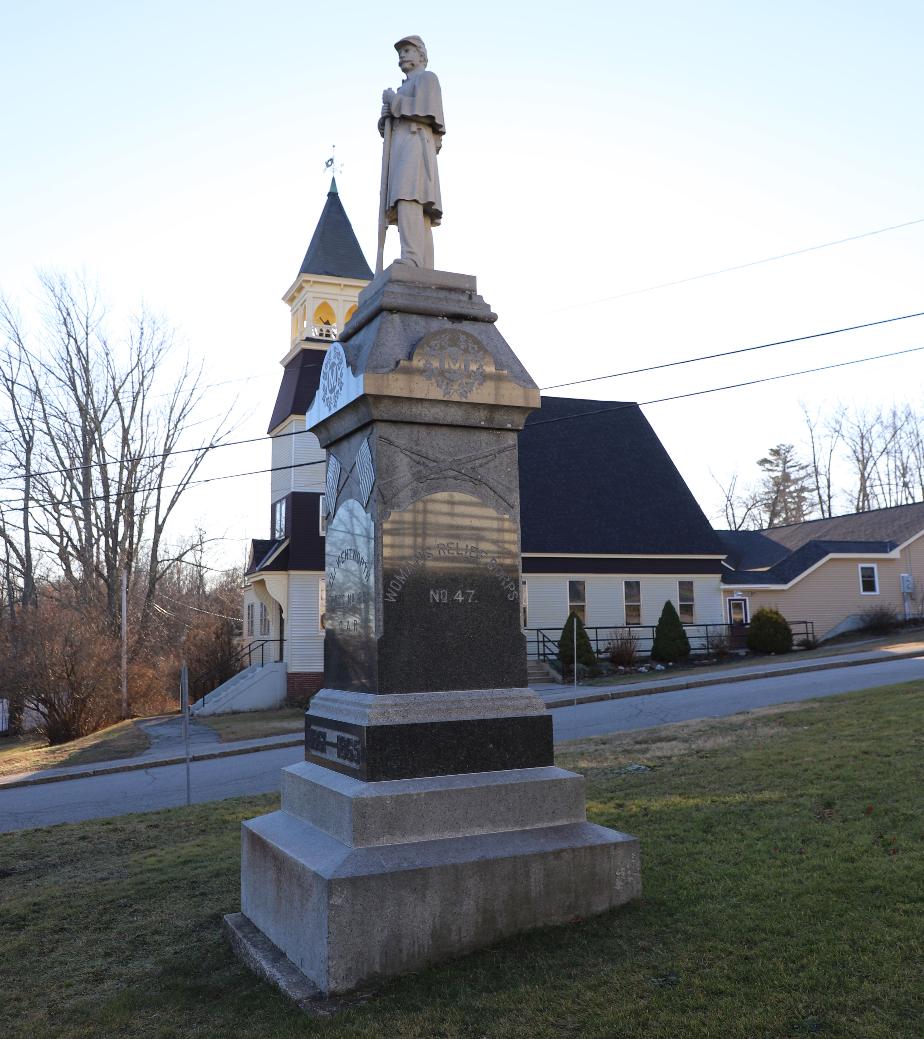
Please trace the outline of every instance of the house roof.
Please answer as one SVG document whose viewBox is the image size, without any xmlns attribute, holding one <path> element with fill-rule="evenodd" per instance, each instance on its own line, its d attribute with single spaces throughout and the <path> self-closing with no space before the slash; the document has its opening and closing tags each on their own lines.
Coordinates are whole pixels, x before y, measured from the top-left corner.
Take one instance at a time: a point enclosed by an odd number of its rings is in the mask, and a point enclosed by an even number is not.
<svg viewBox="0 0 924 1039">
<path fill-rule="evenodd" d="M 826 557 L 833 554 L 849 554 L 867 556 L 889 553 L 897 546 L 892 541 L 829 541 L 817 540 L 805 543 L 769 569 L 741 570 L 723 574 L 722 580 L 725 585 L 785 585 L 795 580 Z"/>
<path fill-rule="evenodd" d="M 263 571 L 283 571 L 288 569 L 288 546 L 285 539 L 251 539 L 251 550 L 249 563 L 245 571 L 245 575 Z M 277 552 L 281 546 L 285 546 L 281 552 Z"/>
<path fill-rule="evenodd" d="M 271 432 L 291 415 L 305 415 L 320 383 L 320 374 L 326 351 L 325 349 L 305 347 L 286 364 L 267 432 Z"/>
<path fill-rule="evenodd" d="M 523 553 L 653 555 L 725 555 L 725 550 L 689 489 L 637 404 L 544 396 L 541 409 L 531 414 L 519 439 L 522 547 Z"/>
<path fill-rule="evenodd" d="M 835 554 L 875 555 L 888 553 L 915 536 L 924 532 L 924 502 L 835 517 L 805 521 L 801 523 L 755 531 L 718 531 L 719 536 L 728 553 L 727 563 L 735 569 L 722 577 L 725 584 L 788 584 L 828 555 Z"/>
<path fill-rule="evenodd" d="M 299 275 L 310 274 L 371 281 L 373 274 L 363 254 L 348 217 L 340 200 L 335 180 L 332 178 L 330 191 L 299 271 Z"/>
</svg>

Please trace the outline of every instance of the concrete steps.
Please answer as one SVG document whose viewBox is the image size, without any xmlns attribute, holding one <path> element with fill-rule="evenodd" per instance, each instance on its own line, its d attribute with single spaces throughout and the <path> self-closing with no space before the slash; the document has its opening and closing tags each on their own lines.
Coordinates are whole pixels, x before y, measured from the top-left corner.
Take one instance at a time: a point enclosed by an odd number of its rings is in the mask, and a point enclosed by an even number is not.
<svg viewBox="0 0 924 1039">
<path fill-rule="evenodd" d="M 190 708 L 192 716 L 273 709 L 282 705 L 287 691 L 286 673 L 287 669 L 284 661 L 261 666 L 253 665 L 240 672 L 194 704 Z"/>
<path fill-rule="evenodd" d="M 532 660 L 528 660 L 528 667 L 527 680 L 530 685 L 537 683 L 548 683 L 551 679 L 547 665 L 540 661 Z"/>
</svg>

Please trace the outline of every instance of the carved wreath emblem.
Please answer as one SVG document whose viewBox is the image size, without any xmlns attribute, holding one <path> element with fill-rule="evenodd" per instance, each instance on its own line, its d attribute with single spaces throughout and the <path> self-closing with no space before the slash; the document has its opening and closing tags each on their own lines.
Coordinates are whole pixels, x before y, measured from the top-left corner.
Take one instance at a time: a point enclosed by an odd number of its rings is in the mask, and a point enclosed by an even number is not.
<svg viewBox="0 0 924 1039">
<path fill-rule="evenodd" d="M 435 383 L 445 398 L 456 397 L 465 399 L 483 384 L 485 377 L 484 359 L 486 353 L 480 342 L 472 335 L 460 330 L 447 330 L 434 333 L 424 338 L 415 353 L 415 360 L 421 364 L 425 378 Z"/>
<path fill-rule="evenodd" d="M 344 384 L 345 358 L 342 347 L 335 343 L 329 350 L 322 366 L 321 381 L 320 387 L 322 403 L 327 411 L 332 411 L 338 402 Z"/>
</svg>

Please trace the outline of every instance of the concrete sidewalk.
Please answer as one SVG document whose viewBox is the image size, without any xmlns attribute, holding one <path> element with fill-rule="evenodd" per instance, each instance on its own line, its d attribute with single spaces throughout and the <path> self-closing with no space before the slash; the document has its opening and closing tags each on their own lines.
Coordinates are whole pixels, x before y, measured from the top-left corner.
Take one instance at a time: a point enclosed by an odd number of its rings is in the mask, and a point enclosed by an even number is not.
<svg viewBox="0 0 924 1039">
<path fill-rule="evenodd" d="M 532 688 L 540 695 L 549 709 L 655 693 L 688 689 L 841 668 L 913 658 L 924 655 L 924 642 L 909 644 L 898 651 L 880 650 L 852 653 L 803 661 L 795 660 L 790 657 L 776 661 L 764 661 L 751 667 L 733 667 L 725 673 L 715 670 L 699 675 L 689 672 L 672 677 L 666 672 L 658 672 L 654 677 L 636 681 L 626 678 L 620 681 L 590 686 L 573 686 L 554 683 L 533 684 Z"/>
<path fill-rule="evenodd" d="M 635 681 L 626 679 L 608 684 L 575 687 L 556 684 L 533 684 L 533 688 L 551 709 L 672 691 L 697 688 L 912 658 L 924 655 L 924 642 L 907 645 L 899 651 L 878 650 L 800 661 L 791 658 L 762 662 L 751 667 L 730 668 L 726 673 L 712 671 L 699 675 L 689 672 L 674 677 L 660 671 L 653 676 Z M 142 754 L 135 757 L 85 765 L 65 766 L 0 778 L 0 790 L 114 773 L 140 770 L 184 763 L 186 758 L 182 737 L 182 724 L 179 715 L 138 721 L 151 737 L 151 746 Z M 198 761 L 301 745 L 305 739 L 301 732 L 222 743 L 215 730 L 192 721 L 190 727 L 190 761 Z"/>
</svg>

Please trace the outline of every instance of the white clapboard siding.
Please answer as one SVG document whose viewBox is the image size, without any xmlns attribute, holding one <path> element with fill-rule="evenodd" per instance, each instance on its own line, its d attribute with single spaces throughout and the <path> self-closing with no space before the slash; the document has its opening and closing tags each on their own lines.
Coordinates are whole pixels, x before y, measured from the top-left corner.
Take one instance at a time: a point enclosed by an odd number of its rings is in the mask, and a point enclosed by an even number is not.
<svg viewBox="0 0 924 1039">
<path fill-rule="evenodd" d="M 314 435 L 306 431 L 304 417 L 294 416 L 280 428 L 272 440 L 272 457 L 271 498 L 274 502 L 292 491 L 320 491 L 324 489 L 325 473 L 325 452 Z M 302 463 L 318 463 L 309 466 Z"/>
<path fill-rule="evenodd" d="M 323 672 L 323 634 L 319 629 L 319 588 L 320 574 L 294 572 L 289 575 L 289 606 L 286 629 L 288 667 L 290 672 Z"/>
<path fill-rule="evenodd" d="M 527 575 L 528 605 L 527 627 L 532 628 L 561 628 L 567 615 L 567 580 L 557 576 Z"/>
<path fill-rule="evenodd" d="M 597 627 L 620 625 L 623 619 L 623 605 L 622 582 L 609 575 L 590 575 L 580 578 L 585 581 L 586 612 L 586 626 Z"/>
<path fill-rule="evenodd" d="M 323 491 L 325 486 L 325 465 L 326 453 L 315 436 L 309 432 L 302 432 L 288 439 L 292 442 L 292 464 L 301 466 L 292 470 L 292 491 Z M 295 425 L 301 430 L 305 430 L 304 419 L 299 419 Z M 319 463 L 317 464 L 303 465 L 302 463 Z"/>
<path fill-rule="evenodd" d="M 619 574 L 615 575 L 584 574 L 576 571 L 568 575 L 528 575 L 528 628 L 561 628 L 566 620 L 568 608 L 568 579 L 585 581 L 586 625 L 592 627 L 621 626 L 625 624 L 624 580 L 640 581 L 642 625 L 656 625 L 665 602 L 669 600 L 679 607 L 678 581 L 691 579 L 688 575 Z M 723 623 L 722 592 L 719 575 L 693 576 L 695 606 L 694 623 Z"/>
<path fill-rule="evenodd" d="M 725 622 L 722 586 L 718 575 L 695 577 L 695 623 L 703 623 L 716 624 Z"/>
</svg>

